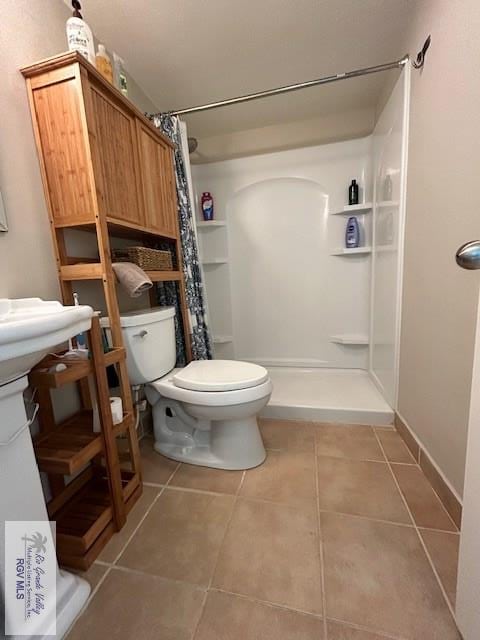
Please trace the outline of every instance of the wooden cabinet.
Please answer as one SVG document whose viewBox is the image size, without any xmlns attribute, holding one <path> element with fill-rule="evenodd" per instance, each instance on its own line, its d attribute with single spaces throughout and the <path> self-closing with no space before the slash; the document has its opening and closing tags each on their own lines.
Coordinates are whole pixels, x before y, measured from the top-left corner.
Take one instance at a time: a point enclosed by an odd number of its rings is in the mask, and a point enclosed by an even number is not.
<svg viewBox="0 0 480 640">
<path fill-rule="evenodd" d="M 156 136 L 144 123 L 137 119 L 137 134 L 140 160 L 142 189 L 144 205 L 145 223 L 147 227 L 153 229 L 162 235 L 173 236 L 176 232 L 176 213 L 175 186 L 172 182 L 172 149 Z"/>
<path fill-rule="evenodd" d="M 95 224 L 99 216 L 107 222 L 171 238 L 178 238 L 176 195 L 173 167 L 173 144 L 164 136 L 136 109 L 132 103 L 106 81 L 82 56 L 73 52 L 52 58 L 21 70 L 27 80 L 34 127 L 52 223 L 58 227 Z"/>
<path fill-rule="evenodd" d="M 90 103 L 92 111 L 90 116 L 96 136 L 96 147 L 93 159 L 99 209 L 101 214 L 118 222 L 124 221 L 144 227 L 144 219 L 137 145 L 135 117 L 130 111 L 98 82 L 91 78 L 88 83 L 91 99 Z"/>
</svg>

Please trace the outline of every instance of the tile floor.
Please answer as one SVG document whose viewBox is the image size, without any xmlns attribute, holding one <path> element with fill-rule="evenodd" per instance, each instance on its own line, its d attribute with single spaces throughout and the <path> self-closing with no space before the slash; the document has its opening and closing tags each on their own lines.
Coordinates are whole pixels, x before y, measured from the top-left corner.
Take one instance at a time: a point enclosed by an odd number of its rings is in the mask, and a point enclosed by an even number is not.
<svg viewBox="0 0 480 640">
<path fill-rule="evenodd" d="M 175 463 L 153 452 L 151 440 L 145 438 L 141 444 L 144 466 L 144 493 L 132 511 L 124 529 L 114 536 L 85 577 L 93 584 L 89 605 L 69 633 L 69 640 L 83 639 L 192 640 L 439 640 L 460 639 L 453 617 L 459 532 L 398 435 L 390 428 L 261 420 L 261 430 L 269 454 L 263 466 L 246 472 L 227 472 Z"/>
</svg>

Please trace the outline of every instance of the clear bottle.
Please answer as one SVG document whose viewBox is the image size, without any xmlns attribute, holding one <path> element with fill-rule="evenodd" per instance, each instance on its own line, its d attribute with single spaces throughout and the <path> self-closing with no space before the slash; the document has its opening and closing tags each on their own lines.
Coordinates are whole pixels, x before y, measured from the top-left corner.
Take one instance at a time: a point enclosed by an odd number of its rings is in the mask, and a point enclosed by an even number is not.
<svg viewBox="0 0 480 640">
<path fill-rule="evenodd" d="M 72 0 L 73 14 L 67 21 L 66 26 L 66 30 L 68 47 L 70 51 L 77 51 L 87 59 L 91 64 L 95 64 L 95 56 L 93 35 L 91 29 L 83 19 L 81 12 L 81 3 L 77 0 Z"/>
<path fill-rule="evenodd" d="M 100 74 L 111 83 L 113 84 L 113 69 L 111 61 L 109 57 L 103 44 L 99 44 L 95 62 L 96 62 L 96 67 Z"/>
<path fill-rule="evenodd" d="M 124 63 L 123 59 L 114 52 L 113 54 L 114 66 L 114 83 L 117 88 L 126 96 L 128 95 L 127 79 L 124 67 Z"/>
</svg>

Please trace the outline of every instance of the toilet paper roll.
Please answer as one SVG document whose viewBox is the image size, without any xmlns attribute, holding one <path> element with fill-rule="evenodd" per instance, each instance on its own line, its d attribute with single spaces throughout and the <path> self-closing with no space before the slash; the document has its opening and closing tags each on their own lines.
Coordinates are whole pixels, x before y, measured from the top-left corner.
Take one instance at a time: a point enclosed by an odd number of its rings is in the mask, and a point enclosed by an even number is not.
<svg viewBox="0 0 480 640">
<path fill-rule="evenodd" d="M 119 397 L 110 397 L 110 401 L 112 416 L 112 420 L 114 425 L 121 423 L 123 419 L 123 412 L 122 399 Z"/>
</svg>

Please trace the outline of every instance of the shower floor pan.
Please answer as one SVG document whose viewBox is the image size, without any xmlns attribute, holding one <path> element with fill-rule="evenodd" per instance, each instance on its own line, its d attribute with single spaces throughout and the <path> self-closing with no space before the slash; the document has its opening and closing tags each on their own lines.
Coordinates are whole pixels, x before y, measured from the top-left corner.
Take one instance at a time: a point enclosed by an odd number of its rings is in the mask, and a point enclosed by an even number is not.
<svg viewBox="0 0 480 640">
<path fill-rule="evenodd" d="M 270 418 L 356 424 L 388 425 L 393 423 L 394 413 L 377 388 L 366 371 L 357 369 L 337 369 L 278 367 L 268 367 L 273 384 L 273 392 L 269 403 L 261 413 L 261 417 Z"/>
</svg>

